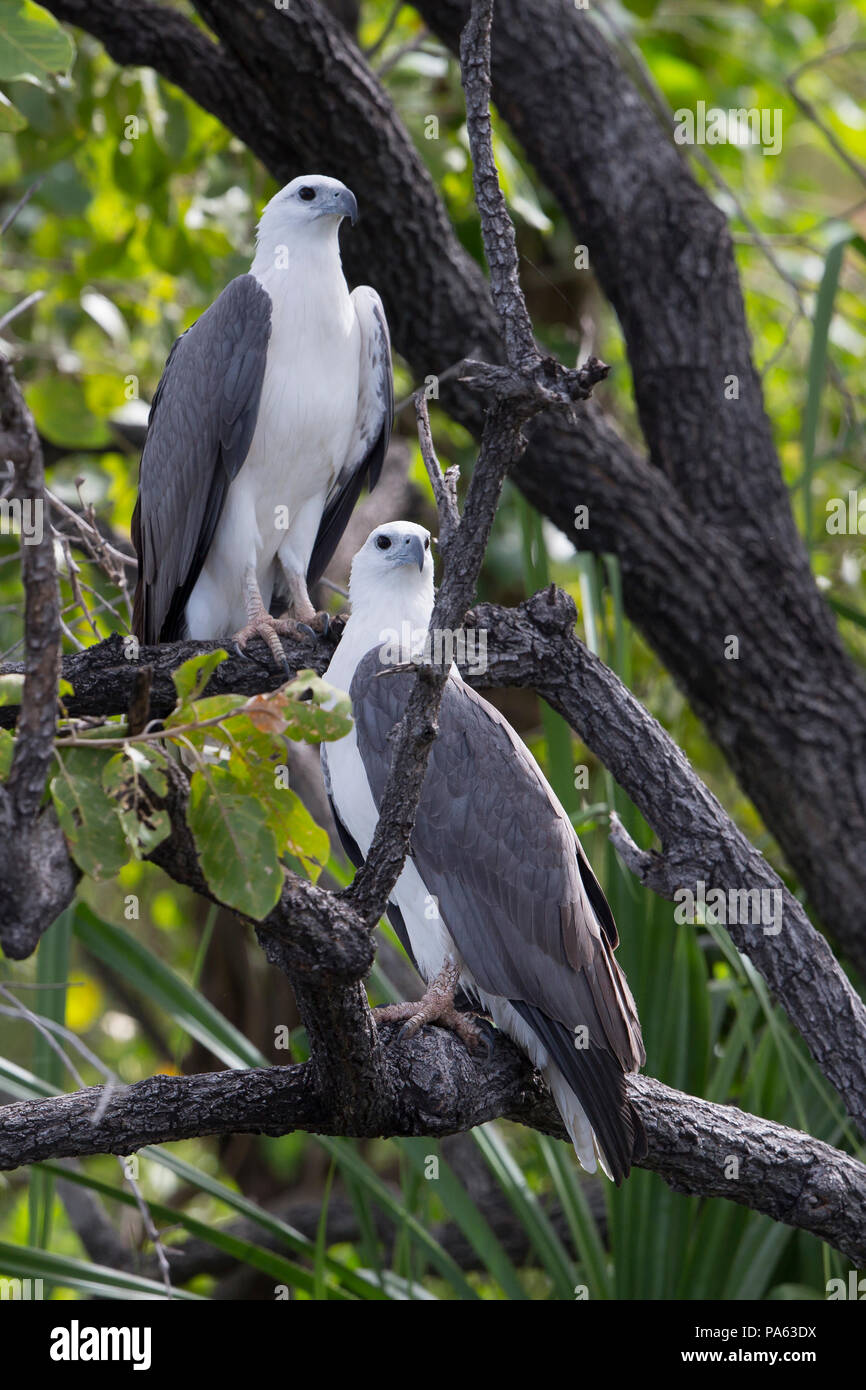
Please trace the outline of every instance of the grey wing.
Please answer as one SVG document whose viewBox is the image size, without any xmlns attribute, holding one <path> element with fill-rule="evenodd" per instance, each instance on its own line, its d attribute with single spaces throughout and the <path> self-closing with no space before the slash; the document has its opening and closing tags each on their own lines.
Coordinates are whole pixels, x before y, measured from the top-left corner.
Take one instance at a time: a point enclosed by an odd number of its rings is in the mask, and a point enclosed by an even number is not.
<svg viewBox="0 0 866 1390">
<path fill-rule="evenodd" d="M 442 918 L 468 968 L 484 992 L 508 999 L 552 1054 L 583 1105 L 616 1178 L 622 1177 L 645 1142 L 639 1120 L 625 1097 L 623 1075 L 643 1064 L 644 1054 L 635 1004 L 612 952 L 617 938 L 612 915 L 570 824 L 528 751 L 498 711 L 456 677 L 447 681 L 411 843 L 411 855 L 428 891 L 437 898 Z M 398 673 L 385 675 L 375 650 L 360 663 L 351 687 L 358 742 L 374 798 L 379 805 L 390 763 L 389 733 L 405 707 L 412 676 Z M 577 1047 L 575 1028 L 586 1026 L 587 1047 Z"/>
<path fill-rule="evenodd" d="M 307 570 L 307 583 L 310 587 L 322 576 L 336 549 L 365 483 L 371 491 L 378 481 L 390 438 L 394 411 L 394 398 L 389 329 L 380 297 L 370 286 L 358 286 L 351 296 L 361 331 L 358 413 L 349 454 L 326 503 Z"/>
<path fill-rule="evenodd" d="M 131 528 L 139 565 L 132 629 L 145 644 L 174 640 L 184 636 L 184 609 L 206 558 L 231 483 L 244 462 L 254 434 L 270 336 L 271 299 L 254 276 L 248 274 L 236 278 L 173 347 L 154 397 L 140 466 L 139 491 Z"/>
</svg>

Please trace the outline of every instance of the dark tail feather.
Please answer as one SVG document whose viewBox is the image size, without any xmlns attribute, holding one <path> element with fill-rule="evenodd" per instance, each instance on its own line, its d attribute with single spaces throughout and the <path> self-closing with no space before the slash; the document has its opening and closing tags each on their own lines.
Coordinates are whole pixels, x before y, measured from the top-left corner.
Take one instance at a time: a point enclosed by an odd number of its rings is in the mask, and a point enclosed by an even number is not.
<svg viewBox="0 0 866 1390">
<path fill-rule="evenodd" d="M 617 1059 L 606 1049 L 590 1045 L 587 1049 L 575 1049 L 573 1036 L 566 1027 L 535 1006 L 519 1000 L 510 1000 L 512 1006 L 541 1040 L 577 1097 L 589 1120 L 614 1181 L 618 1187 L 630 1171 L 632 1163 L 646 1156 L 647 1142 L 643 1123 L 626 1095 L 625 1075 Z"/>
</svg>

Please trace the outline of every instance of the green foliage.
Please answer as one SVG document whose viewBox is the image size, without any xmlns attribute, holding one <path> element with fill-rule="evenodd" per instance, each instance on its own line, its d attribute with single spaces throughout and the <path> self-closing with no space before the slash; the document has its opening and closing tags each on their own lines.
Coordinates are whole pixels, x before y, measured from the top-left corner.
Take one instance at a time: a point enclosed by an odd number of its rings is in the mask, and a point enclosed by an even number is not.
<svg viewBox="0 0 866 1390">
<path fill-rule="evenodd" d="M 53 75 L 65 73 L 70 66 L 74 50 L 70 38 L 47 11 L 27 0 L 0 0 L 0 83 L 12 80 L 27 80 L 48 85 Z M 19 132 L 26 127 L 27 121 L 4 94 L 0 92 L 0 132 Z"/>
</svg>

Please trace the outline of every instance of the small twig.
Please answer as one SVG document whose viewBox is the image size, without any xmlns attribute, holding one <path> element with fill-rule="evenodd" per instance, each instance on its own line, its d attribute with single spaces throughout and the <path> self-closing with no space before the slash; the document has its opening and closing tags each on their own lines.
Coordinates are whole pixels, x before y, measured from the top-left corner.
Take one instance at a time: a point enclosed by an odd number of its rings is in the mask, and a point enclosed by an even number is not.
<svg viewBox="0 0 866 1390">
<path fill-rule="evenodd" d="M 415 393 L 416 416 L 421 453 L 432 487 L 437 508 L 440 551 L 444 559 L 461 523 L 457 501 L 457 485 L 459 477 L 459 468 L 455 465 L 443 472 L 434 449 L 426 397 L 422 389 Z"/>
<path fill-rule="evenodd" d="M 441 372 L 434 374 L 436 382 L 440 384 L 456 376 L 462 368 L 465 358 L 460 358 Z M 417 390 L 413 390 L 410 394 L 403 398 L 396 404 L 394 414 L 398 415 L 410 404 L 414 402 Z M 471 358 L 478 350 L 478 346 L 473 344 L 470 348 L 467 355 Z"/>
<path fill-rule="evenodd" d="M 333 592 L 339 595 L 344 599 L 348 599 L 348 590 L 324 576 L 317 581 Z"/>
<path fill-rule="evenodd" d="M 391 11 L 379 36 L 370 46 L 363 50 L 365 57 L 369 63 L 387 40 L 394 28 L 401 10 L 404 6 L 406 0 L 394 0 Z"/>
<path fill-rule="evenodd" d="M 66 565 L 66 574 L 73 596 L 75 604 L 81 611 L 97 642 L 102 640 L 84 597 L 79 580 L 79 569 L 72 556 L 70 543 L 67 536 L 60 539 Z"/>
<path fill-rule="evenodd" d="M 430 31 L 425 27 L 418 35 L 402 44 L 391 54 L 375 67 L 375 73 L 380 80 L 409 54 L 421 48 L 430 37 Z"/>
<path fill-rule="evenodd" d="M 42 173 L 27 190 L 7 215 L 0 227 L 0 237 L 4 234 L 12 225 L 21 211 L 26 205 L 34 194 L 38 191 L 48 174 Z"/>
<path fill-rule="evenodd" d="M 28 309 L 45 297 L 45 291 L 37 290 L 28 295 L 20 302 L 8 310 L 4 316 L 0 319 L 0 332 L 14 320 Z"/>
<path fill-rule="evenodd" d="M 101 563 L 108 577 L 114 582 L 120 584 L 124 568 L 137 571 L 138 563 L 135 556 L 127 555 L 109 543 L 93 523 L 71 508 L 50 490 L 46 490 L 46 494 L 52 506 L 74 524 L 80 533 L 92 559 L 97 563 Z M 107 566 L 103 563 L 108 559 L 115 561 L 115 566 Z"/>
</svg>

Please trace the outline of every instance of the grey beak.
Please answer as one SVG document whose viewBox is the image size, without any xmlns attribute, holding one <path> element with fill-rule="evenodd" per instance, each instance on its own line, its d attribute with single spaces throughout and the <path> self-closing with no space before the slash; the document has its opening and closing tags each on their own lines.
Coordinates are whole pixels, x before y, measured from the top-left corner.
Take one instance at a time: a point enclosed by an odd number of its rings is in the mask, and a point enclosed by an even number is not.
<svg viewBox="0 0 866 1390">
<path fill-rule="evenodd" d="M 347 187 L 336 191 L 334 195 L 335 205 L 335 210 L 350 219 L 352 226 L 356 224 L 358 217 L 358 208 L 355 196 Z"/>
<path fill-rule="evenodd" d="M 422 539 L 416 535 L 412 535 L 404 538 L 404 546 L 405 558 L 403 563 L 410 563 L 417 560 L 419 571 L 423 571 L 426 554 L 424 545 Z"/>
</svg>

